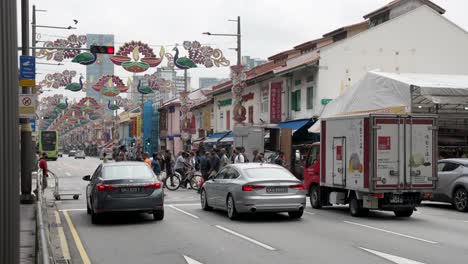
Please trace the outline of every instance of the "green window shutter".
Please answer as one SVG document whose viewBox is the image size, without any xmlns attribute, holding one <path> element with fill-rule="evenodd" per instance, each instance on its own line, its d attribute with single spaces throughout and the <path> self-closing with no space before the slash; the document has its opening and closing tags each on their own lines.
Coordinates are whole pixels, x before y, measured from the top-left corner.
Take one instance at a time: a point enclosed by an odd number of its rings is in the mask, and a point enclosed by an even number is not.
<svg viewBox="0 0 468 264">
<path fill-rule="evenodd" d="M 296 111 L 301 111 L 301 89 L 300 89 L 296 91 Z"/>
<path fill-rule="evenodd" d="M 301 84 L 301 79 L 296 79 L 295 82 L 295 86 L 297 86 Z"/>
<path fill-rule="evenodd" d="M 313 109 L 313 101 L 314 97 L 313 90 L 314 88 L 312 87 L 308 87 L 307 90 L 307 109 Z"/>
<path fill-rule="evenodd" d="M 293 91 L 291 93 L 291 110 L 295 111 L 296 107 L 296 93 L 297 92 Z"/>
</svg>

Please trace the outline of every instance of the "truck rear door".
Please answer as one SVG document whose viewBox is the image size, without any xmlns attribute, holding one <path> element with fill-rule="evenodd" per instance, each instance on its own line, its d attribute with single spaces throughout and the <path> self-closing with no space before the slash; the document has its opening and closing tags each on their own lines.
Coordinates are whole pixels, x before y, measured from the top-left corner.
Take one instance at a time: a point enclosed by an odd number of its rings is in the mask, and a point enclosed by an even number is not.
<svg viewBox="0 0 468 264">
<path fill-rule="evenodd" d="M 404 178 L 404 145 L 404 119 L 391 117 L 375 117 L 374 121 L 374 176 L 373 180 L 375 190 L 396 189 L 403 188 Z"/>
<path fill-rule="evenodd" d="M 405 149 L 406 155 L 405 169 L 406 173 L 406 180 L 405 185 L 407 189 L 431 189 L 435 188 L 436 172 L 437 161 L 435 152 L 437 144 L 435 141 L 437 138 L 435 127 L 435 118 L 418 118 L 411 117 L 406 119 L 406 145 Z"/>
</svg>

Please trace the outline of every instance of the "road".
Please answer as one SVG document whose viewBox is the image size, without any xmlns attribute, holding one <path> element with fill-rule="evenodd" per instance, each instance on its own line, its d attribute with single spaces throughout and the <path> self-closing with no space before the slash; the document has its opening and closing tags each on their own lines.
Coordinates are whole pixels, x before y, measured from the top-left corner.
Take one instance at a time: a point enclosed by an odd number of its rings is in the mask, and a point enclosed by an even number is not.
<svg viewBox="0 0 468 264">
<path fill-rule="evenodd" d="M 390 263 L 467 263 L 468 255 L 468 213 L 460 213 L 454 210 L 448 205 L 436 203 L 426 203 L 409 219 L 396 218 L 391 212 L 372 212 L 368 217 L 360 218 L 350 217 L 347 206 L 337 206 L 316 210 L 308 206 L 302 219 L 292 220 L 285 214 L 247 215 L 236 221 L 229 220 L 223 211 L 206 212 L 201 209 L 197 193 L 190 190 L 179 190 L 174 192 L 166 191 L 165 208 L 165 220 L 157 222 L 149 214 L 115 215 L 106 216 L 102 224 L 93 225 L 86 211 L 85 195 L 81 196 L 79 200 L 61 200 L 56 202 L 64 228 L 73 263 L 172 263 L 176 264 L 219 263 Z M 60 187 L 64 189 L 76 189 L 84 194 L 86 183 L 80 178 L 92 173 L 100 161 L 94 157 L 81 160 L 65 157 L 55 162 L 49 162 L 50 169 L 60 176 Z"/>
</svg>

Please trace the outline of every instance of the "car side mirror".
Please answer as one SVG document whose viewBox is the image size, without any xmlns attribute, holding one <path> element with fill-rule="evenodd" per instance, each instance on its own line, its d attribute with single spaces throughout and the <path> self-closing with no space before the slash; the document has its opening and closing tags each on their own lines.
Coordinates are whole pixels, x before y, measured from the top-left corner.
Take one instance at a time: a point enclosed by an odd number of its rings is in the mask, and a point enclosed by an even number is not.
<svg viewBox="0 0 468 264">
<path fill-rule="evenodd" d="M 91 176 L 89 175 L 87 175 L 82 178 L 84 181 L 91 181 Z"/>
</svg>

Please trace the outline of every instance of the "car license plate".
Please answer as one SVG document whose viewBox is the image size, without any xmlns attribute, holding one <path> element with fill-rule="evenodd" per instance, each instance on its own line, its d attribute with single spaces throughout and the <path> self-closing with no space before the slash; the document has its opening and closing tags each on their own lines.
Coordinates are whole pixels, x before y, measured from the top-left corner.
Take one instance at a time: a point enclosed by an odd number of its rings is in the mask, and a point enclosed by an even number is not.
<svg viewBox="0 0 468 264">
<path fill-rule="evenodd" d="M 123 193 L 137 193 L 141 191 L 141 188 L 137 187 L 123 187 L 125 188 L 120 188 L 120 191 Z"/>
<path fill-rule="evenodd" d="M 391 199 L 390 202 L 392 203 L 396 203 L 400 204 L 403 203 L 403 197 L 401 195 L 395 194 L 394 194 Z"/>
<path fill-rule="evenodd" d="M 288 188 L 286 187 L 267 187 L 266 190 L 267 193 L 286 193 L 288 192 Z"/>
</svg>

